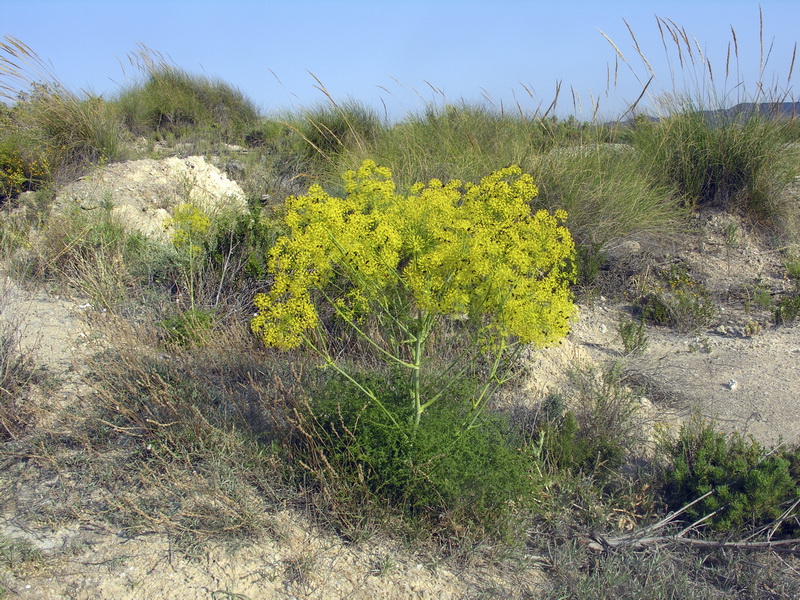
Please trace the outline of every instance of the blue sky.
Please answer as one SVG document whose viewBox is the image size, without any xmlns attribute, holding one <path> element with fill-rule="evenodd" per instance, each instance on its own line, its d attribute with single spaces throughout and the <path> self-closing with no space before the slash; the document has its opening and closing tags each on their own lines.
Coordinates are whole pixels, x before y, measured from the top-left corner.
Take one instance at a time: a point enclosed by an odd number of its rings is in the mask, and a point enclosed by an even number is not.
<svg viewBox="0 0 800 600">
<path fill-rule="evenodd" d="M 580 116 L 590 118 L 594 99 L 599 101 L 602 115 L 616 116 L 642 92 L 640 82 L 649 76 L 637 54 L 623 18 L 629 25 L 658 77 L 648 96 L 672 89 L 670 70 L 654 16 L 669 18 L 692 35 L 710 58 L 717 82 L 724 76 L 726 51 L 734 27 L 739 47 L 739 71 L 746 92 L 754 91 L 759 69 L 759 6 L 758 2 L 705 0 L 663 2 L 486 0 L 336 0 L 230 0 L 223 2 L 204 0 L 0 0 L 0 33 L 20 39 L 48 61 L 61 81 L 74 91 L 85 89 L 111 97 L 136 76 L 126 57 L 141 43 L 161 53 L 186 70 L 222 79 L 238 87 L 266 113 L 311 106 L 325 101 L 312 72 L 337 101 L 353 98 L 395 118 L 421 109 L 426 102 L 489 101 L 508 110 L 546 108 L 552 101 L 557 80 L 562 82 L 558 114 L 574 114 L 571 88 L 579 98 Z M 793 46 L 799 37 L 800 1 L 763 0 L 764 42 L 773 48 L 764 80 L 782 91 L 792 91 L 792 81 L 787 82 Z M 597 30 L 605 32 L 629 61 L 636 74 L 622 64 L 616 86 L 608 87 L 608 72 L 614 70 L 615 50 Z M 690 70 L 687 84 L 678 79 L 677 87 L 695 87 Z"/>
</svg>

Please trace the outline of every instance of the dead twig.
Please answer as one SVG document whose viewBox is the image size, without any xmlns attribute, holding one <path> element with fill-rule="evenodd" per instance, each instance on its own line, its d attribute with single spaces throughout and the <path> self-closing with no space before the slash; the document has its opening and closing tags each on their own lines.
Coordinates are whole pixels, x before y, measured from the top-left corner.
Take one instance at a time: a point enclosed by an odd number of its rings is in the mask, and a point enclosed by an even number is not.
<svg viewBox="0 0 800 600">
<path fill-rule="evenodd" d="M 772 536 L 783 521 L 789 517 L 795 507 L 800 503 L 800 498 L 780 517 L 772 523 L 755 534 L 768 532 L 768 539 L 761 541 L 752 541 L 754 534 L 742 540 L 730 541 L 710 540 L 686 537 L 688 533 L 696 530 L 699 525 L 713 516 L 716 512 L 708 514 L 675 534 L 667 535 L 652 535 L 674 522 L 681 514 L 713 493 L 713 489 L 656 523 L 622 536 L 610 537 L 594 532 L 585 538 L 587 548 L 597 551 L 608 551 L 615 548 L 628 547 L 635 550 L 640 550 L 649 546 L 668 543 L 679 543 L 702 548 L 714 548 L 748 550 L 763 549 L 786 552 L 800 556 L 800 538 L 773 540 Z"/>
</svg>

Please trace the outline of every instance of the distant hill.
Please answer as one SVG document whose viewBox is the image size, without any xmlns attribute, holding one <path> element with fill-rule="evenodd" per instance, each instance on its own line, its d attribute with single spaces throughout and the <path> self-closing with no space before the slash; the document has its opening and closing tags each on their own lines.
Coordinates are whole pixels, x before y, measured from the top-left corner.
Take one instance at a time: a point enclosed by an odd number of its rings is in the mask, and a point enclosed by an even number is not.
<svg viewBox="0 0 800 600">
<path fill-rule="evenodd" d="M 800 118 L 800 102 L 746 102 L 738 104 L 731 108 L 701 111 L 711 122 L 728 122 L 746 118 L 756 113 L 764 117 L 771 118 L 785 119 Z M 661 119 L 655 116 L 640 114 L 637 118 L 645 118 L 653 122 L 657 122 Z M 634 116 L 621 123 L 625 125 L 633 125 Z M 614 125 L 612 121 L 607 125 Z"/>
<path fill-rule="evenodd" d="M 762 102 L 760 103 L 741 103 L 729 109 L 721 109 L 713 111 L 703 111 L 713 118 L 715 117 L 734 118 L 750 116 L 754 113 L 759 113 L 763 116 L 781 119 L 787 119 L 800 117 L 800 102 Z"/>
</svg>

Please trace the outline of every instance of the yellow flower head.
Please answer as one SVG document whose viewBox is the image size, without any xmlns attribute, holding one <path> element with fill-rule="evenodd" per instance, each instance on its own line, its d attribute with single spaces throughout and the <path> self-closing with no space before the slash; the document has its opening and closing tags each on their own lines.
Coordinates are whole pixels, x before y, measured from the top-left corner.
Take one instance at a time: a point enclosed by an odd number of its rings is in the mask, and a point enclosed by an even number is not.
<svg viewBox="0 0 800 600">
<path fill-rule="evenodd" d="M 331 197 L 318 186 L 312 186 L 306 196 L 288 198 L 285 222 L 291 232 L 278 240 L 271 253 L 268 267 L 275 279 L 270 293 L 256 297 L 259 312 L 251 324 L 267 345 L 286 348 L 301 345 L 304 333 L 319 322 L 314 298 L 330 300 L 342 314 L 372 306 L 376 311 L 397 305 L 416 311 L 443 316 L 467 315 L 488 317 L 489 329 L 496 338 L 511 336 L 543 346 L 566 335 L 574 307 L 569 287 L 574 279 L 574 243 L 564 223 L 567 213 L 531 212 L 530 204 L 539 192 L 531 177 L 514 165 L 491 174 L 477 184 L 434 180 L 412 186 L 409 196 L 397 195 L 390 171 L 366 160 L 358 170 L 344 174 L 346 198 Z M 406 302 L 392 304 L 388 298 L 407 298 Z M 337 297 L 331 286 L 343 290 Z"/>
</svg>

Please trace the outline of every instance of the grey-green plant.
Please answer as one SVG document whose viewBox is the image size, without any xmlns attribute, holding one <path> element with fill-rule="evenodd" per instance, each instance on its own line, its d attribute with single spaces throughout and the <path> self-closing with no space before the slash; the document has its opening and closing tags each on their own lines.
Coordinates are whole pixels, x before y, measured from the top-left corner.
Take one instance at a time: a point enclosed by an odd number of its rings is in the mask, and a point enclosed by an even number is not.
<svg viewBox="0 0 800 600">
<path fill-rule="evenodd" d="M 788 253 L 784 259 L 784 265 L 788 277 L 795 282 L 796 286 L 800 287 L 800 253 Z"/>
<path fill-rule="evenodd" d="M 626 355 L 635 356 L 644 353 L 649 345 L 649 341 L 645 326 L 644 317 L 637 320 L 623 317 L 618 322 L 617 329 L 623 345 L 623 350 Z"/>
<path fill-rule="evenodd" d="M 15 438 L 24 428 L 31 412 L 31 408 L 25 400 L 25 391 L 27 386 L 34 378 L 36 370 L 32 357 L 23 348 L 20 343 L 21 337 L 20 323 L 13 318 L 0 323 L 0 440 Z"/>
</svg>

